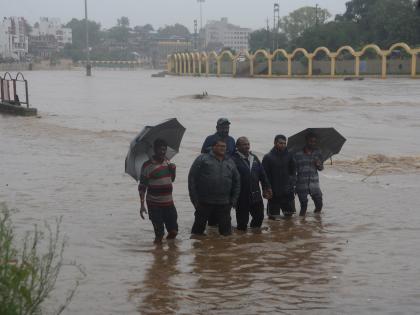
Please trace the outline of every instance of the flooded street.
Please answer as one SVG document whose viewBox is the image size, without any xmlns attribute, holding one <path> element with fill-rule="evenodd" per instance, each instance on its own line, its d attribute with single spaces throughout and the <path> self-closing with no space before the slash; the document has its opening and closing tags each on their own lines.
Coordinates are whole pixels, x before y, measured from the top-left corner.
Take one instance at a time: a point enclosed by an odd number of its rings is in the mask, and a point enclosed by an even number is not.
<svg viewBox="0 0 420 315">
<path fill-rule="evenodd" d="M 29 84 L 31 105 L 39 110 L 40 118 L 19 118 L 0 115 L 0 201 L 18 210 L 12 218 L 19 231 L 31 230 L 34 223 L 53 222 L 58 217 L 63 216 L 62 231 L 70 240 L 64 257 L 69 261 L 74 260 L 83 265 L 87 275 L 65 314 L 412 314 L 420 312 L 420 210 L 420 81 L 405 79 L 351 81 L 333 80 L 287 80 L 173 77 L 151 78 L 149 71 L 95 71 L 93 77 L 87 79 L 82 72 L 25 72 Z M 212 229 L 204 239 L 189 239 L 194 216 L 187 189 L 187 175 L 205 137 L 215 131 L 216 119 L 227 116 L 231 122 L 232 137 L 248 136 L 251 148 L 260 158 L 271 149 L 275 133 L 283 133 L 288 136 L 308 127 L 334 127 L 348 139 L 341 154 L 328 163 L 319 178 L 325 198 L 325 209 L 320 216 L 314 216 L 310 202 L 306 219 L 296 217 L 289 221 L 264 221 L 262 230 L 225 238 Z M 139 218 L 139 198 L 135 181 L 124 173 L 124 162 L 130 141 L 142 127 L 175 116 L 187 128 L 179 154 L 173 159 L 177 166 L 177 180 L 173 186 L 180 230 L 178 241 L 158 247 L 153 246 L 153 229 L 150 222 Z M 73 282 L 73 270 L 64 267 L 58 287 L 67 289 Z M 191 97 L 206 90 L 210 97 L 200 101 Z M 232 211 L 232 224 L 237 225 Z"/>
</svg>

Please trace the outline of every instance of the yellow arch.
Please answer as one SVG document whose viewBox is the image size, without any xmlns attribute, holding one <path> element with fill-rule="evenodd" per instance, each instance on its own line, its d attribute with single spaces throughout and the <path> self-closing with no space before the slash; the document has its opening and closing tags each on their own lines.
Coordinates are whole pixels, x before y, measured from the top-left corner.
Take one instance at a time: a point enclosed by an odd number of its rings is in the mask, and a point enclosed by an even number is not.
<svg viewBox="0 0 420 315">
<path fill-rule="evenodd" d="M 302 48 L 296 48 L 290 56 L 291 59 L 293 59 L 298 52 L 302 52 L 305 56 L 306 57 L 309 59 L 310 56 L 306 49 Z"/>
<path fill-rule="evenodd" d="M 234 62 L 236 62 L 239 57 L 245 55 L 245 57 L 249 60 L 253 59 L 250 57 L 252 57 L 247 50 L 245 50 L 241 52 L 234 56 Z"/>
<path fill-rule="evenodd" d="M 370 45 L 366 45 L 359 53 L 359 56 L 363 56 L 368 49 L 372 49 L 375 50 L 378 55 L 382 57 L 384 54 L 384 53 L 380 48 L 380 47 L 375 44 L 368 44 Z"/>
<path fill-rule="evenodd" d="M 409 46 L 405 43 L 404 43 L 400 42 L 402 43 L 397 43 L 392 45 L 389 49 L 389 50 L 385 52 L 386 57 L 387 56 L 391 54 L 393 50 L 395 50 L 397 48 L 403 48 L 408 54 L 413 55 L 413 51 L 410 46 Z"/>
<path fill-rule="evenodd" d="M 386 78 L 387 74 L 387 58 L 396 48 L 404 49 L 407 53 L 411 55 L 411 69 L 412 77 L 418 77 L 416 70 L 416 66 L 420 52 L 420 48 L 413 48 L 403 42 L 393 44 L 388 50 L 382 50 L 377 44 L 370 44 L 363 47 L 360 51 L 356 51 L 350 46 L 342 46 L 335 52 L 331 52 L 328 48 L 323 46 L 317 48 L 310 54 L 305 48 L 297 48 L 290 55 L 285 49 L 277 49 L 271 54 L 268 50 L 260 49 L 252 54 L 245 50 L 235 56 L 229 51 L 222 51 L 219 55 L 214 51 L 209 53 L 201 52 L 176 53 L 168 56 L 167 60 L 168 64 L 168 71 L 183 74 L 191 73 L 191 69 L 195 73 L 203 73 L 203 61 L 206 69 L 206 75 L 209 71 L 209 60 L 215 59 L 217 66 L 217 74 L 220 75 L 221 59 L 227 55 L 232 60 L 233 64 L 232 75 L 235 76 L 236 67 L 236 63 L 239 57 L 243 57 L 247 58 L 250 65 L 250 75 L 253 76 L 254 64 L 255 59 L 260 53 L 268 60 L 269 70 L 268 76 L 272 76 L 272 66 L 273 60 L 278 54 L 282 54 L 288 61 L 288 75 L 291 76 L 292 59 L 296 57 L 296 54 L 301 53 L 308 59 L 308 76 L 312 78 L 312 68 L 314 59 L 319 52 L 323 51 L 331 60 L 331 77 L 335 76 L 335 71 L 337 58 L 342 52 L 346 51 L 354 57 L 355 61 L 355 76 L 359 76 L 360 72 L 360 61 L 362 56 L 365 55 L 368 49 L 372 49 L 382 61 L 381 70 L 382 78 Z M 92 61 L 93 64 L 97 63 L 110 64 L 133 64 L 133 63 L 117 60 L 115 61 Z"/>
<path fill-rule="evenodd" d="M 256 51 L 251 57 L 253 59 L 255 59 L 257 55 L 262 54 L 266 57 L 264 58 L 271 59 L 271 57 L 269 53 L 267 53 L 267 51 L 263 49 L 260 49 Z"/>
<path fill-rule="evenodd" d="M 341 55 L 341 52 L 346 51 L 351 52 L 349 53 L 355 57 L 356 55 L 356 53 L 354 49 L 350 46 L 343 46 L 341 47 L 337 50 L 336 55 L 337 57 L 340 53 Z"/>
<path fill-rule="evenodd" d="M 332 54 L 328 48 L 321 46 L 323 47 L 318 47 L 312 54 L 314 58 L 320 51 L 324 51 L 329 58 L 332 58 Z"/>
<path fill-rule="evenodd" d="M 235 56 L 230 52 L 232 51 L 226 50 L 228 51 L 224 51 L 217 57 L 221 60 L 222 59 L 224 55 L 228 55 L 231 60 L 233 61 L 235 58 Z"/>
<path fill-rule="evenodd" d="M 208 58 L 210 61 L 211 57 L 214 57 L 217 61 L 218 57 L 218 56 L 216 52 L 214 51 L 213 51 L 209 53 Z"/>
<path fill-rule="evenodd" d="M 208 59 L 208 56 L 206 52 L 202 52 L 201 54 L 200 52 L 200 59 L 203 60 L 203 59 L 206 60 Z"/>
<path fill-rule="evenodd" d="M 285 51 L 287 50 L 281 49 L 277 49 L 273 52 L 272 57 L 273 60 L 277 55 L 277 54 L 281 53 L 286 59 L 289 58 L 289 54 Z"/>
</svg>

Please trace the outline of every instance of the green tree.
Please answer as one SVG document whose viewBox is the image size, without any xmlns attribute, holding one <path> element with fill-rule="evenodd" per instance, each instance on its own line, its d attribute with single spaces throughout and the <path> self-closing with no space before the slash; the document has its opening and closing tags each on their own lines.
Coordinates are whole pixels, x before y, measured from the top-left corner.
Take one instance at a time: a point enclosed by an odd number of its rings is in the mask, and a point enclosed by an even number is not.
<svg viewBox="0 0 420 315">
<path fill-rule="evenodd" d="M 126 43 L 128 42 L 129 34 L 129 29 L 125 27 L 121 26 L 115 26 L 108 30 L 106 34 L 107 36 L 107 38 L 112 39 L 120 43 Z"/>
<path fill-rule="evenodd" d="M 185 36 L 189 36 L 190 34 L 188 28 L 181 24 L 177 23 L 174 25 L 167 25 L 164 27 L 159 29 L 158 32 L 159 34 L 166 35 L 172 35 Z"/>
<path fill-rule="evenodd" d="M 396 42 L 403 41 L 413 45 L 420 43 L 420 18 L 416 11 L 415 2 L 411 0 L 353 0 L 346 3 L 346 10 L 344 14 L 336 17 L 336 21 L 342 21 L 353 22 L 357 24 L 358 31 L 361 37 L 360 39 L 362 43 L 376 43 L 381 46 L 386 47 Z"/>
<path fill-rule="evenodd" d="M 332 15 L 326 9 L 311 7 L 306 6 L 298 9 L 292 12 L 287 16 L 281 19 L 280 24 L 281 27 L 284 32 L 289 40 L 293 41 L 299 37 L 306 30 L 318 25 L 324 24 Z"/>
<path fill-rule="evenodd" d="M 357 24 L 352 22 L 339 22 L 333 21 L 322 25 L 305 30 L 302 35 L 295 40 L 292 48 L 302 47 L 309 51 L 314 51 L 318 47 L 323 46 L 327 47 L 331 50 L 336 50 L 340 47 L 347 45 L 350 45 L 357 48 L 360 42 L 360 35 L 358 31 Z"/>
<path fill-rule="evenodd" d="M 264 28 L 255 31 L 250 34 L 249 42 L 250 50 L 254 52 L 259 49 L 273 50 L 273 43 L 275 48 L 282 48 L 287 49 L 289 45 L 287 37 L 284 33 L 276 33 L 270 30 Z"/>
<path fill-rule="evenodd" d="M 129 28 L 130 24 L 129 18 L 124 16 L 123 16 L 117 20 L 117 24 L 119 27 L 128 28 Z"/>
<path fill-rule="evenodd" d="M 79 20 L 74 18 L 65 26 L 72 29 L 72 49 L 85 49 L 86 45 L 86 27 L 85 20 Z M 88 21 L 89 37 L 89 42 L 92 47 L 100 43 L 102 37 L 104 36 L 101 32 L 101 26 L 99 23 L 92 21 Z"/>
<path fill-rule="evenodd" d="M 141 34 L 148 34 L 154 31 L 154 29 L 152 25 L 150 24 L 146 24 L 143 26 L 135 26 L 134 29 L 135 32 Z"/>
</svg>

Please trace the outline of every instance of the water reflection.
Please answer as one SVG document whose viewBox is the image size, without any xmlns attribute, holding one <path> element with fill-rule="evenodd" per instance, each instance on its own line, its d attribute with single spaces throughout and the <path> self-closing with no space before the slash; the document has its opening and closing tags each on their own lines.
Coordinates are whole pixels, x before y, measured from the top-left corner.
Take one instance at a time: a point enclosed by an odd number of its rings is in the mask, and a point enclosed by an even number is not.
<svg viewBox="0 0 420 315">
<path fill-rule="evenodd" d="M 321 215 L 303 220 L 297 219 L 273 222 L 269 220 L 265 229 L 258 231 L 251 231 L 246 234 L 237 234 L 227 238 L 218 236 L 210 231 L 209 236 L 189 241 L 191 248 L 183 253 L 191 258 L 190 269 L 182 273 L 176 268 L 180 255 L 177 245 L 153 251 L 153 262 L 151 268 L 146 271 L 146 277 L 141 290 L 148 293 L 143 299 L 139 311 L 144 314 L 161 313 L 220 314 L 240 313 L 244 314 L 267 313 L 281 313 L 300 310 L 310 311 L 327 309 L 329 303 L 330 281 L 337 272 L 335 259 L 337 248 L 337 243 L 324 228 Z"/>
<path fill-rule="evenodd" d="M 153 260 L 149 269 L 145 270 L 145 278 L 142 284 L 138 288 L 130 290 L 130 297 L 133 298 L 142 297 L 142 301 L 138 308 L 139 314 L 175 314 L 179 310 L 178 301 L 177 290 L 172 280 L 175 277 L 180 273 L 177 267 L 180 255 L 180 251 L 177 244 L 172 241 L 162 246 L 158 246 L 149 252 L 153 255 Z"/>
</svg>

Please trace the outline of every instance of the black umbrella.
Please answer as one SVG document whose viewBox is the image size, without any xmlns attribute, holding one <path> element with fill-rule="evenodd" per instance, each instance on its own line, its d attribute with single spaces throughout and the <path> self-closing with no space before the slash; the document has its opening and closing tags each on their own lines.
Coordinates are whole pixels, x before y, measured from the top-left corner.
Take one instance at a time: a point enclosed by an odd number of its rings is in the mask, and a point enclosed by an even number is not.
<svg viewBox="0 0 420 315">
<path fill-rule="evenodd" d="M 147 126 L 131 141 L 129 150 L 125 162 L 125 172 L 130 175 L 136 180 L 139 180 L 142 164 L 154 155 L 153 148 L 153 144 L 156 139 L 162 139 L 166 141 L 168 145 L 166 156 L 166 158 L 170 159 L 178 153 L 181 141 L 186 129 L 180 124 L 176 118 L 172 118 L 154 126 Z"/>
<path fill-rule="evenodd" d="M 317 136 L 318 142 L 318 147 L 322 153 L 323 162 L 329 159 L 334 155 L 339 153 L 346 140 L 342 135 L 333 128 L 308 128 L 292 136 L 288 140 L 288 145 L 287 145 L 289 152 L 295 153 L 298 151 L 303 149 L 306 143 L 306 135 L 311 132 Z"/>
</svg>

